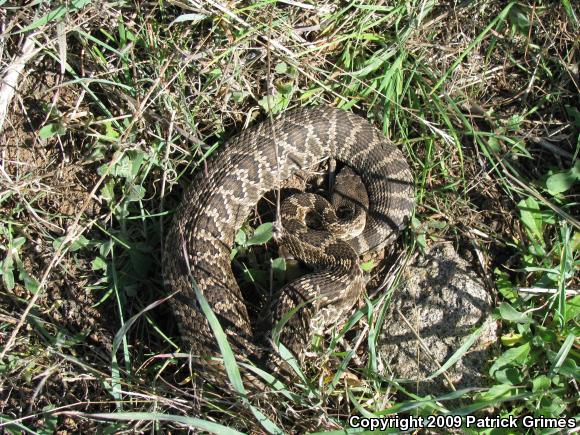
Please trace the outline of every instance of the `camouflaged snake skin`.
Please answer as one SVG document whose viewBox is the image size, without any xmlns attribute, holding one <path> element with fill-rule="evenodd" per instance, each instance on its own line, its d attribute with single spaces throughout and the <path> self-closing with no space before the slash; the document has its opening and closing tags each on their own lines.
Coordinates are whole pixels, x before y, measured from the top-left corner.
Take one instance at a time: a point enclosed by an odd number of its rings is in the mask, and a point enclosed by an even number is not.
<svg viewBox="0 0 580 435">
<path fill-rule="evenodd" d="M 411 172 L 401 152 L 367 121 L 352 113 L 326 106 L 294 109 L 275 119 L 272 124 L 266 121 L 248 129 L 231 140 L 207 160 L 207 171 L 200 170 L 184 194 L 166 239 L 163 263 L 166 287 L 171 292 L 178 291 L 172 301 L 183 342 L 193 355 L 220 356 L 217 342 L 204 315 L 198 307 L 191 281 L 193 276 L 219 321 L 235 354 L 254 360 L 263 356 L 255 343 L 245 302 L 232 272 L 230 254 L 234 236 L 260 198 L 301 168 L 309 168 L 328 156 L 344 163 L 359 174 L 367 190 L 369 203 L 365 229 L 360 236 L 348 242 L 338 241 L 352 250 L 347 259 L 330 260 L 329 268 L 301 278 L 287 286 L 290 292 L 281 296 L 277 310 L 286 311 L 296 302 L 295 294 L 307 299 L 314 297 L 319 300 L 311 313 L 311 317 L 323 317 L 325 321 L 333 321 L 356 303 L 364 286 L 359 278 L 362 274 L 356 257 L 361 253 L 382 248 L 392 242 L 411 214 L 414 202 Z M 306 252 L 305 256 L 331 256 L 324 240 L 316 240 L 299 249 Z M 283 240 L 300 245 L 299 230 L 286 229 L 281 236 Z M 304 337 L 295 337 L 297 343 L 304 343 Z M 349 279 L 356 281 L 355 286 L 348 283 Z M 310 319 L 303 322 L 307 328 Z"/>
</svg>

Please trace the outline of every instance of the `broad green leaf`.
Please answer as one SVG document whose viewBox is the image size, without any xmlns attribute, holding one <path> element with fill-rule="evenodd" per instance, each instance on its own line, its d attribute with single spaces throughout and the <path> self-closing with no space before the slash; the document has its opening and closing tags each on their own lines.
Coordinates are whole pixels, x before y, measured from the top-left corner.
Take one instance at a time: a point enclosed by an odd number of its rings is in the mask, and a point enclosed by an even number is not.
<svg viewBox="0 0 580 435">
<path fill-rule="evenodd" d="M 236 244 L 244 246 L 246 244 L 247 238 L 245 231 L 243 229 L 239 229 L 241 230 L 238 230 L 235 236 L 235 242 Z"/>
<path fill-rule="evenodd" d="M 99 255 L 104 258 L 108 256 L 111 251 L 113 247 L 113 241 L 114 240 L 110 239 L 103 242 L 101 243 L 99 247 Z"/>
<path fill-rule="evenodd" d="M 231 93 L 232 99 L 235 101 L 233 102 L 239 103 L 243 102 L 250 94 L 246 91 L 242 90 L 238 91 L 232 91 Z"/>
<path fill-rule="evenodd" d="M 141 200 L 144 198 L 146 191 L 144 187 L 139 185 L 132 185 L 129 190 L 127 194 L 127 201 L 132 202 L 136 202 Z"/>
<path fill-rule="evenodd" d="M 559 369 L 558 374 L 568 376 L 575 379 L 580 378 L 580 369 L 576 363 L 573 358 L 566 358 L 563 362 Z"/>
<path fill-rule="evenodd" d="M 247 246 L 258 245 L 264 244 L 270 240 L 273 235 L 273 224 L 270 222 L 261 225 L 256 228 L 253 235 L 246 243 Z"/>
<path fill-rule="evenodd" d="M 517 132 L 519 130 L 522 123 L 525 119 L 525 117 L 521 115 L 513 115 L 507 120 L 506 127 L 507 129 L 513 131 Z"/>
<path fill-rule="evenodd" d="M 541 415 L 548 417 L 557 417 L 561 415 L 566 409 L 566 404 L 563 399 L 556 395 L 552 394 L 548 394 L 543 396 L 540 402 L 538 413 Z"/>
<path fill-rule="evenodd" d="M 96 257 L 91 263 L 91 267 L 93 271 L 101 270 L 105 270 L 107 269 L 107 265 L 106 261 L 102 258 L 100 257 Z"/>
<path fill-rule="evenodd" d="M 69 245 L 69 251 L 74 252 L 79 250 L 87 246 L 91 242 L 81 234 L 78 238 Z M 67 236 L 61 236 L 53 241 L 52 245 L 55 250 L 59 249 L 66 237 Z"/>
<path fill-rule="evenodd" d="M 271 110 L 271 114 L 277 114 L 284 110 L 289 104 L 293 88 L 289 90 L 287 88 L 285 92 L 277 92 L 273 95 L 265 96 L 260 99 L 258 103 L 263 109 L 267 114 Z"/>
<path fill-rule="evenodd" d="M 105 122 L 105 136 L 113 141 L 114 141 L 119 138 L 120 135 L 117 130 L 113 127 L 111 122 Z"/>
<path fill-rule="evenodd" d="M 549 377 L 545 375 L 541 375 L 532 380 L 532 391 L 535 392 L 546 390 L 551 386 L 551 381 Z"/>
<path fill-rule="evenodd" d="M 90 241 L 87 238 L 81 234 L 77 239 L 72 242 L 69 248 L 69 251 L 73 251 L 71 252 L 77 251 L 89 245 Z"/>
<path fill-rule="evenodd" d="M 523 377 L 520 370 L 514 367 L 510 367 L 496 371 L 494 376 L 498 382 L 502 384 L 517 385 L 521 383 Z"/>
<path fill-rule="evenodd" d="M 131 150 L 127 152 L 127 156 L 130 160 L 131 164 L 131 169 L 130 176 L 133 180 L 138 174 L 142 166 L 144 161 L 145 161 L 146 155 L 143 151 L 139 150 Z"/>
<path fill-rule="evenodd" d="M 557 334 L 553 331 L 550 329 L 540 325 L 536 324 L 534 328 L 535 329 L 536 337 L 547 343 L 555 343 L 557 340 Z"/>
<path fill-rule="evenodd" d="M 288 65 L 284 62 L 280 62 L 282 63 L 278 63 L 275 67 L 275 71 L 280 74 L 283 74 L 287 72 L 288 70 Z"/>
<path fill-rule="evenodd" d="M 132 180 L 132 162 L 129 156 L 126 154 L 113 168 L 112 173 L 117 176 L 122 177 L 130 181 Z"/>
<path fill-rule="evenodd" d="M 276 86 L 278 91 L 286 96 L 290 97 L 294 90 L 294 86 L 292 82 L 287 82 L 283 83 L 280 83 Z"/>
<path fill-rule="evenodd" d="M 508 301 L 512 303 L 516 302 L 519 298 L 518 294 L 516 290 L 511 282 L 507 273 L 498 268 L 497 267 L 494 271 L 496 278 L 496 283 L 498 290 L 502 296 L 504 296 Z"/>
<path fill-rule="evenodd" d="M 65 133 L 64 129 L 60 124 L 56 123 L 51 123 L 44 126 L 39 130 L 38 134 L 41 139 L 47 139 L 56 135 L 61 135 Z"/>
<path fill-rule="evenodd" d="M 138 174 L 145 159 L 145 154 L 143 151 L 134 149 L 126 152 L 124 156 L 111 168 L 111 175 L 125 178 L 129 182 L 133 181 Z M 101 166 L 98 171 L 100 175 L 104 174 L 110 164 L 108 163 Z"/>
<path fill-rule="evenodd" d="M 532 234 L 537 240 L 542 240 L 543 234 L 543 228 L 541 211 L 537 202 L 534 198 L 529 197 L 525 200 L 521 200 L 517 205 L 520 210 L 520 215 L 522 221 L 526 227 Z"/>
<path fill-rule="evenodd" d="M 571 250 L 574 251 L 580 250 L 580 233 L 579 231 L 575 231 L 573 236 L 572 237 L 570 245 L 571 245 Z"/>
<path fill-rule="evenodd" d="M 489 371 L 490 375 L 493 376 L 496 371 L 502 368 L 511 363 L 515 362 L 520 363 L 527 358 L 531 348 L 530 343 L 526 343 L 518 347 L 510 349 L 506 351 L 501 355 L 497 359 L 492 366 Z"/>
<path fill-rule="evenodd" d="M 440 230 L 445 229 L 448 227 L 448 223 L 442 220 L 431 219 L 427 221 L 427 225 L 429 228 L 440 229 Z"/>
<path fill-rule="evenodd" d="M 33 294 L 36 294 L 39 288 L 40 284 L 25 268 L 21 261 L 16 262 L 19 273 L 19 279 L 23 282 L 26 289 Z"/>
<path fill-rule="evenodd" d="M 531 322 L 531 319 L 527 315 L 516 310 L 508 303 L 502 302 L 499 307 L 499 311 L 502 319 L 506 320 L 510 322 L 526 324 Z"/>
<path fill-rule="evenodd" d="M 573 319 L 580 318 L 580 295 L 577 295 L 567 301 L 566 304 L 566 313 L 565 318 L 566 322 L 567 322 Z"/>
<path fill-rule="evenodd" d="M 115 197 L 114 190 L 115 183 L 114 180 L 110 179 L 105 184 L 101 189 L 100 193 L 102 198 L 107 202 L 111 202 L 114 198 Z"/>
<path fill-rule="evenodd" d="M 12 240 L 10 244 L 10 248 L 15 251 L 19 251 L 20 248 L 25 244 L 26 240 L 26 238 L 24 237 L 17 237 L 13 239 Z"/>
<path fill-rule="evenodd" d="M 364 262 L 360 264 L 361 269 L 365 272 L 370 272 L 375 266 L 374 262 L 371 259 L 370 261 Z"/>
<path fill-rule="evenodd" d="M 7 290 L 13 290 L 15 286 L 15 282 L 13 270 L 13 258 L 10 254 L 2 263 L 2 279 Z"/>
<path fill-rule="evenodd" d="M 577 180 L 577 178 L 568 172 L 561 172 L 552 175 L 547 179 L 546 184 L 547 189 L 551 195 L 556 195 L 560 193 L 568 191 Z"/>
<path fill-rule="evenodd" d="M 546 181 L 546 187 L 548 191 L 551 195 L 556 195 L 568 191 L 574 184 L 580 180 L 580 160 L 570 170 L 556 173 L 548 177 Z"/>
<path fill-rule="evenodd" d="M 275 280 L 280 281 L 282 281 L 284 278 L 286 270 L 286 263 L 285 258 L 281 257 L 280 257 L 273 259 L 271 262 L 271 267 L 273 272 L 273 276 Z"/>
<path fill-rule="evenodd" d="M 524 336 L 521 334 L 512 332 L 507 334 L 502 335 L 501 340 L 502 344 L 507 347 L 510 347 L 521 342 Z"/>
</svg>

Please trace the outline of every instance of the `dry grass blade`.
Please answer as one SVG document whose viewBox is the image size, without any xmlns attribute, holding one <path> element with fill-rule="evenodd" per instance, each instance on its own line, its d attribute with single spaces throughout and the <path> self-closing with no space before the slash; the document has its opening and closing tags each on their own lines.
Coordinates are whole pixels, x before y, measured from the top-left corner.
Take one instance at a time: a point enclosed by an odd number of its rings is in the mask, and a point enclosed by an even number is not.
<svg viewBox="0 0 580 435">
<path fill-rule="evenodd" d="M 4 74 L 2 78 L 2 84 L 0 87 L 0 133 L 3 131 L 5 120 L 14 95 L 18 88 L 19 83 L 27 63 L 31 61 L 39 52 L 41 49 L 34 44 L 35 36 L 34 34 L 26 38 L 19 53 L 4 70 Z"/>
</svg>

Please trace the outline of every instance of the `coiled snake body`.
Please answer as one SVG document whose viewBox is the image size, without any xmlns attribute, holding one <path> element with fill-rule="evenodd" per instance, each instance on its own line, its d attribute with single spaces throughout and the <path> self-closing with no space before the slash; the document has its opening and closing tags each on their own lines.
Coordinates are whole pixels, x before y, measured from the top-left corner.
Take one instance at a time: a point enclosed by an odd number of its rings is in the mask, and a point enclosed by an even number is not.
<svg viewBox="0 0 580 435">
<path fill-rule="evenodd" d="M 178 322 L 183 342 L 193 354 L 204 357 L 219 356 L 219 348 L 208 322 L 198 305 L 190 278 L 194 278 L 227 335 L 229 343 L 235 354 L 259 359 L 260 353 L 254 339 L 247 309 L 231 268 L 230 252 L 235 234 L 259 199 L 297 171 L 312 166 L 327 157 L 332 157 L 350 167 L 360 176 L 368 194 L 367 220 L 361 235 L 348 241 L 332 238 L 326 242 L 319 233 L 301 242 L 299 223 L 288 221 L 280 236 L 284 243 L 294 246 L 294 255 L 306 262 L 315 261 L 316 272 L 289 284 L 283 290 L 276 310 L 282 312 L 305 300 L 314 300 L 308 311 L 311 318 L 305 320 L 299 311 L 288 327 L 287 335 L 292 343 L 305 344 L 304 332 L 299 332 L 299 325 L 308 327 L 312 317 L 324 322 L 334 322 L 347 315 L 364 289 L 357 254 L 382 248 L 395 239 L 396 233 L 406 222 L 413 208 L 412 176 L 402 153 L 385 138 L 375 127 L 359 116 L 327 106 L 291 110 L 272 122 L 263 122 L 241 133 L 208 159 L 206 171 L 200 171 L 186 191 L 166 239 L 163 263 L 166 286 L 170 292 L 177 292 L 172 303 Z"/>
</svg>

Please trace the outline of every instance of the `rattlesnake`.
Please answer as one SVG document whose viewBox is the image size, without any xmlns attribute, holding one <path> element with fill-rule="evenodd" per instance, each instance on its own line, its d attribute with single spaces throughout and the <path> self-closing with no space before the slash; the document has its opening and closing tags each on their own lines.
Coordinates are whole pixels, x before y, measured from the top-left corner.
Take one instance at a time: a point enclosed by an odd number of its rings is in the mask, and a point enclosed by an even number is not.
<svg viewBox="0 0 580 435">
<path fill-rule="evenodd" d="M 219 356 L 219 348 L 208 322 L 198 304 L 192 284 L 193 277 L 220 322 L 234 353 L 257 361 L 262 355 L 253 336 L 247 308 L 232 271 L 230 253 L 235 234 L 259 199 L 297 171 L 312 166 L 329 156 L 351 168 L 360 176 L 368 194 L 367 220 L 361 235 L 349 241 L 315 239 L 305 245 L 301 241 L 302 228 L 282 228 L 280 239 L 285 243 L 294 246 L 295 255 L 304 261 L 321 259 L 331 270 L 319 270 L 285 286 L 277 306 L 278 315 L 307 299 L 316 301 L 309 306 L 310 319 L 305 320 L 300 310 L 289 322 L 286 335 L 293 343 L 304 344 L 304 327 L 308 328 L 316 317 L 323 328 L 326 321 L 334 322 L 345 316 L 357 301 L 364 287 L 358 262 L 358 254 L 383 248 L 396 237 L 396 233 L 407 221 L 414 204 L 411 172 L 401 152 L 367 121 L 354 114 L 327 106 L 291 110 L 271 122 L 264 122 L 246 130 L 230 141 L 217 153 L 207 158 L 207 169 L 199 171 L 184 195 L 166 239 L 163 262 L 166 288 L 177 295 L 171 300 L 183 342 L 193 355 L 202 357 L 201 367 L 208 366 L 207 357 Z"/>
</svg>

